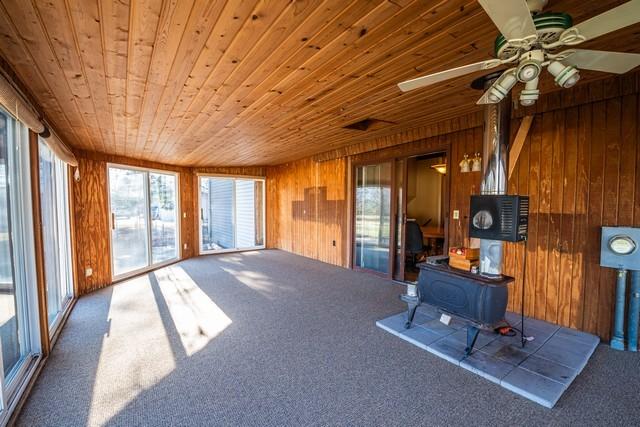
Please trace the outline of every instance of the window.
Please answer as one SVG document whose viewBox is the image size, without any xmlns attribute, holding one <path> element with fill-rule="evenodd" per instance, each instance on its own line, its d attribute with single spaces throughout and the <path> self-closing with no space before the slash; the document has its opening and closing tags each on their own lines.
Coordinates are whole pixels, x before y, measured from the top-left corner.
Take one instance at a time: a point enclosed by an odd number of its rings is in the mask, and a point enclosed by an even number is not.
<svg viewBox="0 0 640 427">
<path fill-rule="evenodd" d="M 67 165 L 61 160 L 57 158 L 44 142 L 40 141 L 39 146 L 39 169 L 41 201 L 41 211 L 45 276 L 47 296 L 48 322 L 50 331 L 54 332 L 61 319 L 61 315 L 71 301 L 73 296 L 71 244 L 70 237 L 68 175 Z"/>
<path fill-rule="evenodd" d="M 200 252 L 205 253 L 236 250 L 264 248 L 264 179 L 258 179 L 199 176 L 200 199 Z"/>
<path fill-rule="evenodd" d="M 0 107 L 0 425 L 8 414 L 7 409 L 15 399 L 20 386 L 32 373 L 34 358 L 41 352 L 34 256 L 33 229 L 30 186 L 28 129 Z"/>
<path fill-rule="evenodd" d="M 119 277 L 141 271 L 155 265 L 166 263 L 179 258 L 178 185 L 178 176 L 174 173 L 154 171 L 143 169 L 109 165 L 109 191 L 111 211 L 111 224 L 112 268 L 114 277 Z"/>
</svg>

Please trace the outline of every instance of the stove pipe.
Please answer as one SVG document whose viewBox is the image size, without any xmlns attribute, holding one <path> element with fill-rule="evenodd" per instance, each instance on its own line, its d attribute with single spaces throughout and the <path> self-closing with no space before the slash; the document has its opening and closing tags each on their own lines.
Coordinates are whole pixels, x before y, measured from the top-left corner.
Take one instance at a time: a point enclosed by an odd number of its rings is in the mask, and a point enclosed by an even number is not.
<svg viewBox="0 0 640 427">
<path fill-rule="evenodd" d="M 511 96 L 509 92 L 499 104 L 486 104 L 484 114 L 483 159 L 482 180 L 480 189 L 482 195 L 506 195 L 507 188 L 508 144 L 510 119 Z M 495 240 L 481 239 L 480 244 L 480 273 L 489 276 L 502 274 L 504 242 Z M 487 90 L 496 79 L 495 77 L 485 80 L 483 89 Z"/>
</svg>

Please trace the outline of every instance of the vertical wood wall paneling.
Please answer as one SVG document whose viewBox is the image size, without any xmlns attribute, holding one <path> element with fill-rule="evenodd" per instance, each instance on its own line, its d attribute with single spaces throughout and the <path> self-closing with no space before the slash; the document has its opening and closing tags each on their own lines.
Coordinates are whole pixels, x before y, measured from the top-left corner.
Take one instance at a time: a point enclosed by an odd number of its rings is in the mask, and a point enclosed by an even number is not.
<svg viewBox="0 0 640 427">
<path fill-rule="evenodd" d="M 618 217 L 619 178 L 621 155 L 620 149 L 621 139 L 621 98 L 614 98 L 606 101 L 606 125 L 605 132 L 606 138 L 604 142 L 605 154 L 603 185 L 603 218 L 602 225 L 618 225 Z M 598 333 L 602 335 L 607 333 L 613 319 L 612 312 L 609 308 L 613 305 L 615 288 L 615 272 L 611 269 L 602 269 L 600 278 L 599 289 L 600 294 L 598 308 Z"/>
<path fill-rule="evenodd" d="M 574 266 L 575 242 L 573 238 L 576 220 L 575 216 L 577 171 L 577 157 L 578 147 L 577 143 L 578 111 L 577 107 L 571 107 L 565 111 L 564 139 L 559 142 L 564 145 L 564 160 L 562 182 L 563 199 L 561 208 L 562 216 L 562 222 L 560 230 L 560 265 L 558 290 L 558 322 L 566 325 L 570 324 L 572 302 L 572 289 L 574 274 Z"/>
<path fill-rule="evenodd" d="M 48 323 L 47 294 L 44 259 L 45 255 L 44 252 L 41 210 L 39 157 L 38 142 L 38 135 L 29 130 L 30 179 L 31 183 L 32 211 L 34 237 L 35 257 L 39 320 L 40 331 L 41 339 L 42 353 L 45 357 L 49 354 L 50 348 L 49 330 Z"/>
<path fill-rule="evenodd" d="M 509 184 L 509 191 L 530 195 L 529 239 L 526 245 L 527 268 L 526 277 L 522 277 L 524 245 L 507 243 L 505 253 L 505 272 L 517 278 L 511 290 L 509 309 L 518 312 L 520 308 L 522 285 L 525 290 L 525 314 L 552 322 L 597 334 L 605 340 L 610 336 L 614 299 L 615 271 L 599 267 L 600 251 L 600 228 L 604 225 L 640 225 L 640 131 L 637 124 L 639 101 L 637 84 L 631 79 L 627 88 L 621 81 L 600 83 L 577 89 L 572 95 L 549 97 L 537 112 L 528 109 L 514 111 L 512 134 L 518 129 L 519 117 L 536 113 L 535 118 Z M 315 163 L 309 159 L 268 168 L 267 179 L 268 196 L 267 209 L 270 246 L 340 265 L 348 266 L 350 246 L 348 230 L 349 200 L 348 168 L 349 162 L 413 155 L 428 147 L 449 147 L 451 167 L 449 246 L 468 244 L 469 195 L 479 193 L 480 173 L 460 173 L 459 163 L 466 152 L 471 157 L 482 148 L 482 126 L 475 126 L 438 136 L 371 151 L 359 145 L 360 153 Z M 336 204 L 336 225 L 329 225 L 333 219 L 327 217 L 332 200 L 344 200 L 344 205 Z M 460 210 L 460 221 L 452 220 L 453 210 Z M 331 245 L 335 237 L 339 250 L 335 251 Z"/>
<path fill-rule="evenodd" d="M 340 266 L 346 266 L 348 261 L 346 254 L 348 244 L 346 240 L 347 232 L 347 158 L 342 158 L 323 162 L 317 162 L 310 159 L 279 166 L 267 168 L 267 237 L 269 247 L 278 248 Z"/>
<path fill-rule="evenodd" d="M 107 177 L 106 162 L 78 156 L 78 166 L 81 180 L 73 183 L 74 211 L 74 220 L 76 231 L 76 253 L 79 296 L 111 284 L 111 278 L 109 226 L 109 209 L 107 195 Z M 92 275 L 87 277 L 85 272 L 87 268 L 92 268 Z"/>
<path fill-rule="evenodd" d="M 193 173 L 190 171 L 182 171 L 179 175 L 180 197 L 180 211 L 179 213 L 181 226 L 180 230 L 181 236 L 180 235 L 181 255 L 182 259 L 190 258 L 196 255 L 196 246 L 197 239 L 195 234 L 197 230 L 196 212 L 193 206 L 193 202 L 196 192 L 196 187 L 193 180 Z"/>
</svg>

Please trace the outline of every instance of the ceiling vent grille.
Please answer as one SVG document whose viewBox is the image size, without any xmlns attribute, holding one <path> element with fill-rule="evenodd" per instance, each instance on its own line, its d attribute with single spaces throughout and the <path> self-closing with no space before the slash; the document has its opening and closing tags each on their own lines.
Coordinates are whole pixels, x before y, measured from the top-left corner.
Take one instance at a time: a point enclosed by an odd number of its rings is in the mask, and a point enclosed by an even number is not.
<svg viewBox="0 0 640 427">
<path fill-rule="evenodd" d="M 357 130 L 361 131 L 376 130 L 389 126 L 396 124 L 396 123 L 384 120 L 377 119 L 373 118 L 366 118 L 366 119 L 347 125 L 342 128 L 346 129 Z"/>
</svg>

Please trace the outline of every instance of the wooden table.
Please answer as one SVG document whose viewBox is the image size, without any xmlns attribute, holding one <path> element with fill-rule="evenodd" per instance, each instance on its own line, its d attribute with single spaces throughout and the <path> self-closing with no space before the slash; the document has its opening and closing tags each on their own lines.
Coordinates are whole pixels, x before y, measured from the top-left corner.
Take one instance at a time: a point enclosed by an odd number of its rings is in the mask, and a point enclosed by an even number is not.
<svg viewBox="0 0 640 427">
<path fill-rule="evenodd" d="M 444 227 L 428 226 L 420 226 L 423 235 L 423 239 L 427 241 L 427 246 L 430 248 L 427 255 L 434 255 L 438 254 L 440 246 L 444 244 Z"/>
<path fill-rule="evenodd" d="M 423 238 L 427 239 L 440 238 L 444 238 L 444 228 L 442 227 L 430 226 L 420 226 L 423 236 Z"/>
</svg>

